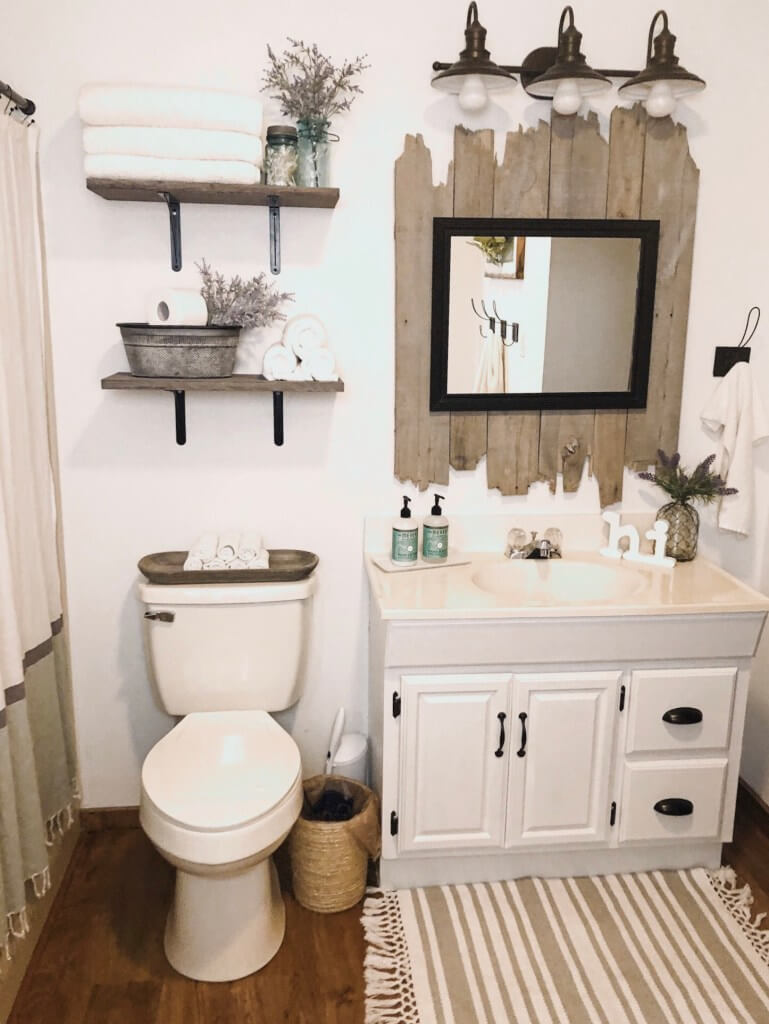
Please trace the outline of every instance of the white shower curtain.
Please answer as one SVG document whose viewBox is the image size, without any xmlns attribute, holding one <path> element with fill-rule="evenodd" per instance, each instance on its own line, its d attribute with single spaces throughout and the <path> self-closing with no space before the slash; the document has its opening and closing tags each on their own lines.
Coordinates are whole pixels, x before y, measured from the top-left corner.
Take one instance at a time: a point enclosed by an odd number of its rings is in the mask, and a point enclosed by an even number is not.
<svg viewBox="0 0 769 1024">
<path fill-rule="evenodd" d="M 0 948 L 9 956 L 14 940 L 26 934 L 27 880 L 38 897 L 48 888 L 48 848 L 72 819 L 72 807 L 77 791 L 68 666 L 63 623 L 49 429 L 47 318 L 37 160 L 37 127 L 27 127 L 7 116 L 0 116 Z"/>
</svg>

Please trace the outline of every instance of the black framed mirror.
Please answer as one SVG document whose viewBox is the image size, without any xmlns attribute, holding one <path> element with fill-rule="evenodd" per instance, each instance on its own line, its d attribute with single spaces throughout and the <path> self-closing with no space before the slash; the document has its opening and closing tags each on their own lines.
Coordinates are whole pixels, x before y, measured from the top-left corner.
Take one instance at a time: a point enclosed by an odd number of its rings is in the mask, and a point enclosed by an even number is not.
<svg viewBox="0 0 769 1024">
<path fill-rule="evenodd" d="M 434 218 L 433 243 L 432 328 L 430 410 L 439 411 L 620 408 L 642 408 L 646 405 L 660 221 L 479 218 Z"/>
</svg>

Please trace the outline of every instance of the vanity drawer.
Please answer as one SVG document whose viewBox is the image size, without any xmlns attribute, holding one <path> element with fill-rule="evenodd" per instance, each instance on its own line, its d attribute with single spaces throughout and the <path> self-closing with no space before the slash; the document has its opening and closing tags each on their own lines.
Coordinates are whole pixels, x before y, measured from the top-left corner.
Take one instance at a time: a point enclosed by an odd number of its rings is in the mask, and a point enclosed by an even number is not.
<svg viewBox="0 0 769 1024">
<path fill-rule="evenodd" d="M 719 758 L 694 761 L 655 762 L 644 764 L 626 764 L 625 768 L 620 820 L 620 842 L 651 840 L 706 838 L 717 838 L 720 833 L 724 785 L 727 771 L 727 759 Z"/>
<path fill-rule="evenodd" d="M 729 745 L 733 701 L 737 674 L 736 667 L 703 669 L 645 670 L 633 672 L 626 749 L 627 753 L 682 751 L 712 749 L 726 749 Z"/>
</svg>

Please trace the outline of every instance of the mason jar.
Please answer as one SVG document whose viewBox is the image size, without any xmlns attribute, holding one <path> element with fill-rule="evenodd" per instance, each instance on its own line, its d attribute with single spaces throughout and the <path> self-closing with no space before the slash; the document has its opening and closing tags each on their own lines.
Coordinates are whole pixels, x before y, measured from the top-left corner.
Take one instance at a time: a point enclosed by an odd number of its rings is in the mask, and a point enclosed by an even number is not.
<svg viewBox="0 0 769 1024">
<path fill-rule="evenodd" d="M 329 185 L 329 143 L 337 138 L 329 133 L 329 121 L 321 118 L 308 118 L 298 121 L 298 159 L 297 182 L 301 187 L 325 187 Z"/>
<path fill-rule="evenodd" d="M 282 186 L 295 186 L 298 157 L 297 148 L 297 131 L 295 127 L 287 125 L 274 125 L 267 128 L 264 162 L 265 183 L 269 185 Z"/>
</svg>

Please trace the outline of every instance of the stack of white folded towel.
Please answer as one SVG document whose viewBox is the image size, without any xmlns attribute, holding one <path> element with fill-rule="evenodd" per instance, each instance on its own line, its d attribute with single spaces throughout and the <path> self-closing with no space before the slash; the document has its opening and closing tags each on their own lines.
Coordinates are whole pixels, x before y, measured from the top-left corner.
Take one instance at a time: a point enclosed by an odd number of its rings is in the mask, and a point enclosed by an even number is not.
<svg viewBox="0 0 769 1024">
<path fill-rule="evenodd" d="M 267 380 L 299 380 L 336 381 L 338 377 L 335 357 L 327 346 L 327 336 L 324 324 L 317 316 L 304 314 L 291 318 L 285 325 L 281 341 L 271 346 L 264 354 L 263 374 Z"/>
<path fill-rule="evenodd" d="M 217 534 L 212 532 L 203 534 L 190 549 L 184 564 L 184 570 L 224 570 L 265 569 L 269 568 L 269 553 L 263 546 L 262 537 L 255 531 L 230 531 Z"/>
<path fill-rule="evenodd" d="M 79 99 L 79 111 L 83 126 L 86 177 L 228 184 L 254 184 L 259 182 L 262 162 L 262 104 L 256 97 L 208 90 L 142 85 L 89 84 L 83 87 Z"/>
</svg>

